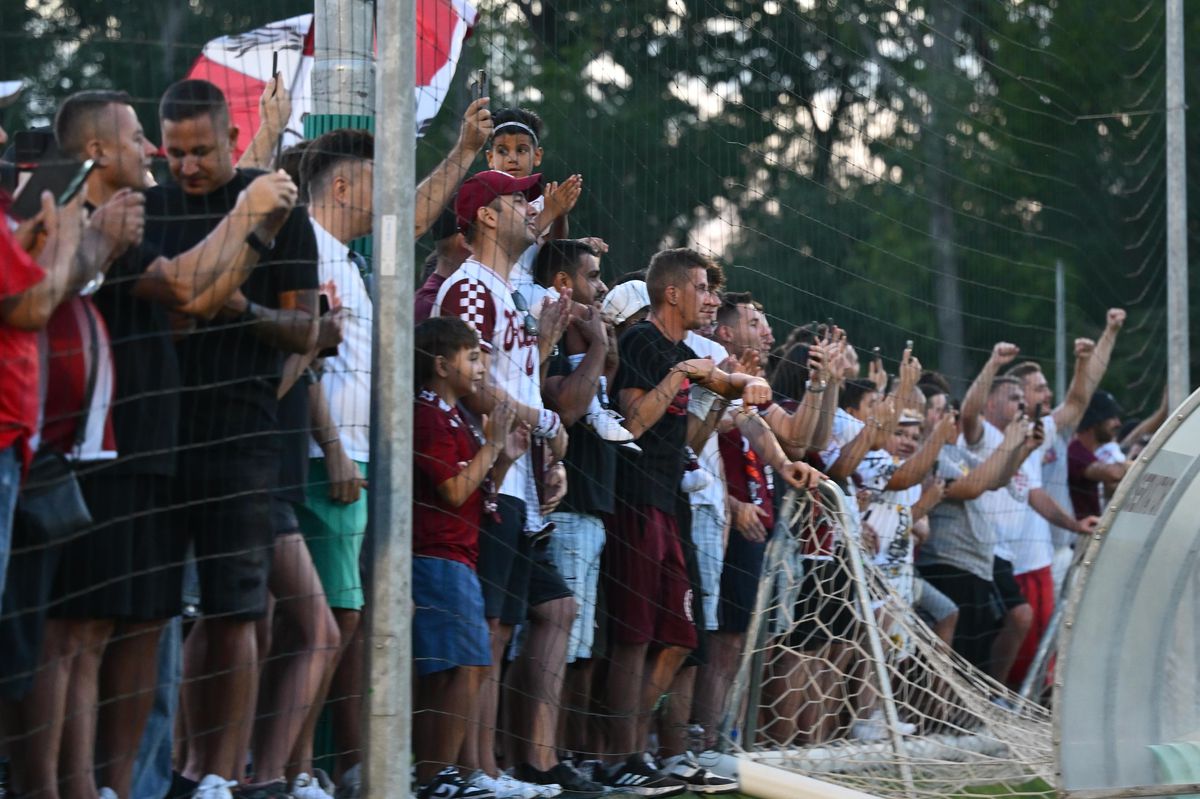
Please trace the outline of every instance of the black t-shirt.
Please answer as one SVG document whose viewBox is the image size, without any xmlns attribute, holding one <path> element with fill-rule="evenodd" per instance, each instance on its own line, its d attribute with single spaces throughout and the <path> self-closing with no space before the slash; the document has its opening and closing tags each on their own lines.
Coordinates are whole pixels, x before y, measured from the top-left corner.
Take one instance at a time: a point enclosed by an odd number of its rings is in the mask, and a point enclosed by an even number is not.
<svg viewBox="0 0 1200 799">
<path fill-rule="evenodd" d="M 276 391 L 285 354 L 257 337 L 251 326 L 241 322 L 217 319 L 197 322 L 195 329 L 180 340 L 178 350 L 183 386 L 181 439 L 184 444 L 228 443 L 234 445 L 246 436 L 275 432 L 278 428 Z M 187 196 L 177 184 L 154 187 L 146 193 L 146 238 L 169 258 L 189 249 L 204 239 L 234 206 L 239 194 L 259 172 L 239 169 L 227 184 L 205 196 Z M 311 224 L 304 208 L 295 208 L 275 238 L 270 256 L 262 258 L 240 289 L 249 301 L 276 309 L 279 293 L 317 288 L 317 248 Z M 273 435 L 250 445 L 258 449 L 278 443 Z"/>
<path fill-rule="evenodd" d="M 685 466 L 689 382 L 685 377 L 679 390 L 659 420 L 636 441 L 643 452 L 639 455 L 623 449 L 620 454 L 617 485 L 622 502 L 632 506 L 649 505 L 674 514 L 676 496 Z M 651 321 L 637 323 L 622 335 L 619 342 L 620 364 L 611 394 L 619 399 L 622 390 L 633 388 L 649 391 L 654 389 L 679 362 L 699 357 L 685 343 L 668 340 Z"/>
<path fill-rule="evenodd" d="M 567 493 L 558 507 L 558 511 L 596 515 L 613 513 L 614 507 L 614 495 L 617 463 L 616 446 L 601 439 L 591 427 L 581 421 L 569 427 L 568 451 L 564 460 L 568 479 Z M 569 358 L 564 354 L 558 354 L 550 360 L 547 376 L 564 376 L 571 373 Z"/>
<path fill-rule="evenodd" d="M 174 475 L 178 442 L 180 371 L 167 313 L 161 304 L 136 297 L 133 292 L 137 281 L 160 255 L 151 242 L 144 242 L 139 246 L 131 248 L 110 266 L 104 283 L 93 299 L 107 326 L 111 343 L 115 374 L 112 414 L 119 458 L 109 467 L 120 473 L 169 476 Z"/>
</svg>

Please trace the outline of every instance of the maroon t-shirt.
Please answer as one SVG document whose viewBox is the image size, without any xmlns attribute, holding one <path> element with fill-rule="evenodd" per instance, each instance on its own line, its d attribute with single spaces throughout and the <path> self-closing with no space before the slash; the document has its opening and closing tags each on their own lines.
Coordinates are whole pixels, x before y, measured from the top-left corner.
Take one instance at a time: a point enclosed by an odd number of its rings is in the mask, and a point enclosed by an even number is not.
<svg viewBox="0 0 1200 799">
<path fill-rule="evenodd" d="M 436 487 L 460 473 L 480 449 L 480 443 L 456 409 L 431 392 L 422 391 L 415 402 L 414 415 L 414 472 L 413 555 L 454 560 L 475 569 L 479 551 L 479 531 L 485 504 L 485 491 L 477 488 L 459 508 L 452 507 L 440 497 Z"/>
<path fill-rule="evenodd" d="M 414 324 L 418 324 L 429 318 L 441 286 L 448 278 L 433 272 L 415 294 L 414 299 Z"/>
<path fill-rule="evenodd" d="M 1076 518 L 1081 519 L 1091 516 L 1099 516 L 1101 511 L 1100 504 L 1099 482 L 1086 478 L 1085 471 L 1092 464 L 1098 462 L 1098 458 L 1077 439 L 1073 439 L 1068 446 L 1068 483 L 1072 502 Z"/>
<path fill-rule="evenodd" d="M 719 435 L 718 440 L 720 454 L 723 462 L 728 493 L 736 500 L 753 504 L 764 509 L 768 515 L 761 520 L 768 532 L 774 527 L 774 507 L 771 483 L 758 456 L 736 427 Z"/>
</svg>

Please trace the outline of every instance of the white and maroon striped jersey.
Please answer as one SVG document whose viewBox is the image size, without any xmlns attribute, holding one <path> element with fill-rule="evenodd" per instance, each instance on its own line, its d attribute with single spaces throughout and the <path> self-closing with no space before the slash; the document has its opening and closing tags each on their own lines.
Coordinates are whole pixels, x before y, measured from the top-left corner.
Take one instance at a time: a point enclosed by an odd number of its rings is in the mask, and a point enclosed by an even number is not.
<svg viewBox="0 0 1200 799">
<path fill-rule="evenodd" d="M 541 409 L 538 339 L 527 333 L 524 326 L 525 313 L 518 311 L 512 295 L 514 290 L 511 284 L 487 266 L 473 259 L 468 259 L 443 284 L 434 303 L 431 316 L 459 316 L 480 335 L 482 351 L 490 356 L 489 379 L 491 384 L 502 388 L 517 401 Z M 528 506 L 537 507 L 537 497 L 527 498 L 531 464 L 528 453 L 510 468 L 498 492 L 525 500 Z"/>
</svg>

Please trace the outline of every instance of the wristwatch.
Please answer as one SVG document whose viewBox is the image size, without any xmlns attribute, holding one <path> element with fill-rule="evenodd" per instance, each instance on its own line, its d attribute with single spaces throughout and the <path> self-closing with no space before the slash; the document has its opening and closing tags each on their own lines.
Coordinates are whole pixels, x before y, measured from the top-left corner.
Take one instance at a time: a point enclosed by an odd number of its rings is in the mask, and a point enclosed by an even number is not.
<svg viewBox="0 0 1200 799">
<path fill-rule="evenodd" d="M 260 239 L 255 231 L 251 231 L 245 238 L 245 243 L 262 258 L 268 257 L 271 253 L 271 247 Z"/>
<path fill-rule="evenodd" d="M 248 300 L 245 309 L 233 320 L 235 324 L 253 324 L 258 322 L 258 318 L 255 312 L 256 304 Z"/>
</svg>

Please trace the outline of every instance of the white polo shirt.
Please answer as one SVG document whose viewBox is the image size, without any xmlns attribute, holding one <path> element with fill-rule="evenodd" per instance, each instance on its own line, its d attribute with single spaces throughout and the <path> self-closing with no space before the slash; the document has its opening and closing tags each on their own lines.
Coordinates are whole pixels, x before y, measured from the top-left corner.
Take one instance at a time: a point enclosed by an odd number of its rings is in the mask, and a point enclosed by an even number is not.
<svg viewBox="0 0 1200 799">
<path fill-rule="evenodd" d="M 347 307 L 343 337 L 336 355 L 324 359 L 320 384 L 344 449 L 352 461 L 369 462 L 373 308 L 369 291 L 357 266 L 349 257 L 349 248 L 320 225 L 315 219 L 311 219 L 318 250 L 318 270 L 319 292 L 329 298 L 330 308 Z M 310 457 L 320 458 L 325 456 L 314 440 L 309 447 Z"/>
</svg>

